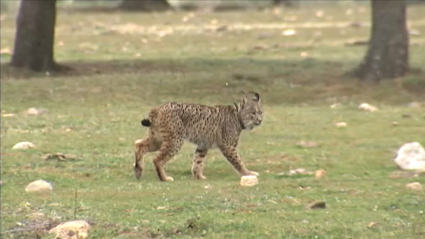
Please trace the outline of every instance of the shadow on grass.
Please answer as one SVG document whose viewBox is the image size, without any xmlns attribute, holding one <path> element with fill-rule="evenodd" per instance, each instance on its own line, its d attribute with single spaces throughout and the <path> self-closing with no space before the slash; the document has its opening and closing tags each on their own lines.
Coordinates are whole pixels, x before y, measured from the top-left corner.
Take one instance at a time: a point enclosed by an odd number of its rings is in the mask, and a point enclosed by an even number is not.
<svg viewBox="0 0 425 239">
<path fill-rule="evenodd" d="M 31 80 L 49 77 L 60 78 L 75 78 L 96 76 L 113 78 L 115 75 L 118 81 L 123 81 L 127 79 L 126 75 L 141 75 L 140 80 L 147 80 L 147 75 L 164 82 L 171 79 L 178 82 L 174 82 L 170 85 L 190 86 L 186 91 L 198 89 L 211 92 L 216 89 L 221 91 L 227 81 L 232 89 L 242 88 L 256 88 L 265 92 L 273 92 L 276 97 L 276 102 L 281 102 L 282 95 L 289 99 L 288 103 L 303 102 L 310 100 L 344 97 L 371 96 L 372 99 L 385 101 L 390 98 L 395 98 L 389 102 L 397 102 L 401 96 L 395 97 L 394 94 L 403 94 L 407 96 L 406 100 L 425 100 L 425 73 L 421 71 L 414 71 L 403 78 L 390 81 L 384 81 L 374 84 L 359 81 L 349 77 L 345 73 L 357 63 L 322 61 L 311 58 L 305 58 L 301 60 L 288 59 L 282 60 L 262 60 L 246 58 L 228 59 L 211 59 L 189 58 L 183 59 L 128 60 L 81 62 L 61 62 L 73 70 L 56 73 L 37 73 L 25 71 L 11 67 L 6 64 L 2 64 L 1 81 L 20 80 Z"/>
<path fill-rule="evenodd" d="M 60 11 L 64 12 L 73 13 L 77 12 L 80 13 L 97 13 L 101 14 L 108 13 L 131 12 L 148 13 L 175 12 L 180 12 L 201 11 L 206 8 L 201 7 L 191 4 L 186 5 L 182 5 L 177 8 L 171 7 L 157 7 L 148 8 L 144 7 L 136 8 L 130 8 L 124 7 L 120 5 L 114 6 L 73 6 L 59 7 Z M 230 12 L 245 11 L 249 9 L 253 9 L 261 11 L 267 8 L 272 8 L 272 5 L 268 6 L 264 6 L 252 7 L 234 4 L 235 5 L 217 6 L 210 10 L 217 12 Z"/>
</svg>

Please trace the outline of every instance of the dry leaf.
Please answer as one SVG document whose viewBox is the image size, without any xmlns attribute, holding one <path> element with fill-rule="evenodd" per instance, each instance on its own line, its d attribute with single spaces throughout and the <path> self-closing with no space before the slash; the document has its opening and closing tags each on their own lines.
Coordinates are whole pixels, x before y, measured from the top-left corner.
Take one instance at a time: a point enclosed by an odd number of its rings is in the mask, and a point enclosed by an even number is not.
<svg viewBox="0 0 425 239">
<path fill-rule="evenodd" d="M 326 203 L 323 201 L 315 201 L 309 204 L 304 208 L 308 209 L 325 209 L 326 207 Z"/>
<path fill-rule="evenodd" d="M 321 145 L 317 142 L 313 141 L 301 141 L 297 143 L 298 146 L 307 148 L 310 147 L 317 147 Z"/>
<path fill-rule="evenodd" d="M 406 184 L 406 188 L 416 191 L 422 191 L 423 187 L 422 186 L 419 182 L 412 182 L 414 183 L 410 183 Z"/>
<path fill-rule="evenodd" d="M 374 222 L 370 222 L 367 226 L 369 228 L 370 228 L 374 227 L 378 224 Z"/>
</svg>

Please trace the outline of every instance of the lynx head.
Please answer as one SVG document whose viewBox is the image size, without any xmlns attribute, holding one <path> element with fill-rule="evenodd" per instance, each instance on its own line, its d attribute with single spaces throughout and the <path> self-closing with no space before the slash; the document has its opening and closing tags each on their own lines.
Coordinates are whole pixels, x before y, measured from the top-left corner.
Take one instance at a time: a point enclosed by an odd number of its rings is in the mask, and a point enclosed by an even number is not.
<svg viewBox="0 0 425 239">
<path fill-rule="evenodd" d="M 254 92 L 250 92 L 247 94 L 244 93 L 244 95 L 240 103 L 237 108 L 238 108 L 238 116 L 239 120 L 243 126 L 241 127 L 251 130 L 255 127 L 259 126 L 261 123 L 263 119 L 263 111 L 261 105 L 260 95 L 258 93 Z"/>
</svg>

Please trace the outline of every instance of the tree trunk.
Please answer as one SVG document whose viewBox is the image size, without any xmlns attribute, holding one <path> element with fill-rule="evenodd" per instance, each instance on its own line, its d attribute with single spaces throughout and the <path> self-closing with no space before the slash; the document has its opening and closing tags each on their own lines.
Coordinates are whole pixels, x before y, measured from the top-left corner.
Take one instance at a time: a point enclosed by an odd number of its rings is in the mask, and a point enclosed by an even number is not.
<svg viewBox="0 0 425 239">
<path fill-rule="evenodd" d="M 164 11 L 170 9 L 170 6 L 167 0 L 123 0 L 119 7 L 120 9 L 128 11 Z"/>
<path fill-rule="evenodd" d="M 56 0 L 21 0 L 17 20 L 16 22 L 17 26 L 15 37 L 14 50 L 10 65 L 11 63 L 12 66 L 29 69 L 35 71 L 51 71 L 60 69 L 54 60 L 54 32 L 56 20 Z"/>
<path fill-rule="evenodd" d="M 371 37 L 369 41 L 369 47 L 365 57 L 358 67 L 352 71 L 354 76 L 362 80 L 375 81 L 379 81 L 383 79 L 393 79 L 405 75 L 409 69 L 409 37 L 406 24 L 406 2 L 403 0 L 372 0 L 372 24 Z"/>
<path fill-rule="evenodd" d="M 288 7 L 293 6 L 293 0 L 273 0 L 273 5 L 277 6 L 282 5 L 286 6 Z"/>
</svg>

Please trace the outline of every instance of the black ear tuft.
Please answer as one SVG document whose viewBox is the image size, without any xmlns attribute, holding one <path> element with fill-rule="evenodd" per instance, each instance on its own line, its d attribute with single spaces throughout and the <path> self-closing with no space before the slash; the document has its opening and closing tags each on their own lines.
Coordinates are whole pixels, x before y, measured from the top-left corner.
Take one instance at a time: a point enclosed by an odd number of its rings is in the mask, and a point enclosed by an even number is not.
<svg viewBox="0 0 425 239">
<path fill-rule="evenodd" d="M 254 92 L 253 91 L 254 96 L 253 100 L 259 102 L 260 100 L 260 95 L 258 93 Z"/>
</svg>

